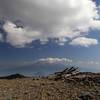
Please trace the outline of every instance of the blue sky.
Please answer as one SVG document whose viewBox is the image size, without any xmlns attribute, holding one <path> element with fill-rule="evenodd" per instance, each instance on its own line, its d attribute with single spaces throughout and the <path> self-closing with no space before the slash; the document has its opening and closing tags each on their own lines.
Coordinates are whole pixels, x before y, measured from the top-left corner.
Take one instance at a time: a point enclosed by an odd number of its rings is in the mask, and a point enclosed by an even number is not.
<svg viewBox="0 0 100 100">
<path fill-rule="evenodd" d="M 55 17 L 58 14 L 60 16 L 56 10 L 56 8 L 54 8 L 57 14 L 50 16 L 53 18 L 51 19 L 47 16 L 49 15 L 40 15 L 42 20 L 38 19 L 38 16 L 41 13 L 38 11 L 39 13 L 36 12 L 37 11 L 35 7 L 34 6 L 34 11 L 37 15 L 36 15 L 38 22 L 35 17 L 34 14 L 32 16 L 34 21 L 32 23 L 31 21 L 31 17 L 28 19 L 29 16 L 23 18 L 24 14 L 20 16 L 20 12 L 18 13 L 13 11 L 11 11 L 15 13 L 11 13 L 9 5 L 11 4 L 9 2 L 7 7 L 4 6 L 8 2 L 4 0 L 4 2 L 0 0 L 0 3 L 4 5 L 2 6 L 1 5 L 2 11 L 0 10 L 0 12 L 1 22 L 3 19 L 4 23 L 0 25 L 0 65 L 1 75 L 2 75 L 14 72 L 24 72 L 23 62 L 27 67 L 33 64 L 34 67 L 34 62 L 39 60 L 40 59 L 44 59 L 51 58 L 55 61 L 55 58 L 62 59 L 62 58 L 71 59 L 73 64 L 80 67 L 83 71 L 93 71 L 95 72 L 100 71 L 100 43 L 100 30 L 99 25 L 100 27 L 99 20 L 95 20 L 99 23 L 98 24 L 93 22 L 90 26 L 87 26 L 88 22 L 84 24 L 83 21 L 84 18 L 82 19 L 80 18 L 79 22 L 83 24 L 77 24 L 75 20 L 74 19 L 72 24 L 66 22 L 66 26 L 67 30 L 62 31 L 62 33 L 57 31 L 59 35 L 56 35 L 52 32 L 56 32 L 56 28 L 60 28 L 54 24 L 58 23 L 59 17 L 57 21 Z M 30 9 L 32 9 L 27 6 L 26 8 L 23 7 L 29 2 L 25 3 L 26 2 L 21 2 L 23 8 L 19 8 L 24 12 L 24 9 Z M 96 0 L 96 2 L 95 6 L 99 9 L 100 0 Z M 66 9 L 66 12 L 69 17 L 73 11 L 68 8 L 68 13 Z M 51 22 L 46 23 L 46 22 L 42 17 L 47 17 L 47 19 L 54 22 L 49 23 Z M 75 26 L 78 26 L 79 25 L 83 28 L 76 31 L 72 31 L 77 29 Z M 60 23 L 61 27 L 65 30 L 65 25 L 64 25 Z M 15 5 L 16 1 L 9 0 L 12 2 L 12 5 Z M 69 35 L 70 34 L 65 35 L 65 31 L 66 31 L 71 34 Z M 8 10 L 9 14 L 5 11 L 8 7 L 9 8 Z M 82 4 L 83 8 L 81 9 L 88 7 Z M 87 19 L 85 21 L 89 20 L 88 14 L 86 17 Z M 17 6 L 13 9 L 18 10 L 19 10 Z M 25 32 L 23 36 L 23 34 L 18 34 L 21 32 Z M 78 41 L 80 40 L 85 41 L 85 43 Z M 61 9 L 63 9 L 62 4 L 63 6 L 63 2 L 62 1 Z M 54 7 L 50 8 L 48 6 L 48 9 L 52 9 Z M 17 66 L 20 69 L 16 70 Z M 14 21 L 19 20 L 18 23 Z M 76 24 L 77 25 L 74 25 L 74 20 Z M 90 7 L 93 4 L 89 4 Z M 84 9 L 83 13 L 84 15 L 84 11 L 87 9 Z M 81 14 L 81 13 L 77 11 L 77 13 Z M 86 25 L 86 27 L 86 28 L 82 26 Z M 26 26 L 30 26 L 27 29 Z M 10 71 L 12 67 L 13 71 Z M 94 15 L 93 17 L 90 17 L 94 19 Z M 27 35 L 25 34 L 30 34 L 32 35 Z M 14 16 L 15 15 L 14 19 L 12 16 Z M 81 4 L 81 0 L 80 0 L 80 4 Z M 77 10 L 77 6 L 75 6 L 76 8 Z M 60 14 L 62 13 L 64 12 L 60 12 Z M 66 14 L 62 14 L 62 16 L 64 15 Z M 34 35 L 32 34 L 30 33 L 34 33 Z M 73 35 L 75 32 L 75 36 Z M 75 27 L 74 29 L 71 28 Z M 38 73 L 38 70 L 34 70 L 37 71 Z M 35 4 L 34 1 L 33 4 Z M 93 14 L 89 13 L 90 14 L 92 15 Z M 1 18 L 5 17 L 4 18 L 4 19 Z M 53 28 L 51 26 L 52 24 Z M 22 28 L 25 27 L 25 29 Z M 96 11 L 92 12 L 93 13 Z"/>
</svg>

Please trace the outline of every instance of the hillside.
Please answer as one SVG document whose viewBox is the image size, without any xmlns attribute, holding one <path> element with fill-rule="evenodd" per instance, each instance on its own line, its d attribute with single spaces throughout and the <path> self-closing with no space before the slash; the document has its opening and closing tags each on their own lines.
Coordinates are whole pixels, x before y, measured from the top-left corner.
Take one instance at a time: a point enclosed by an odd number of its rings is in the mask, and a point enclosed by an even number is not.
<svg viewBox="0 0 100 100">
<path fill-rule="evenodd" d="M 3 79 L 0 79 L 0 100 L 100 100 L 100 73 L 82 72 L 78 72 L 78 69 L 76 72 L 76 68 L 74 71 L 73 69 L 75 68 L 70 68 L 60 72 L 58 72 L 52 75 L 47 77 L 33 78 L 25 78 L 19 77 L 11 79 L 8 80 L 7 78 Z M 61 77 L 57 77 L 60 76 L 61 74 Z M 18 76 L 20 76 L 19 73 Z M 70 71 L 71 73 L 68 72 Z"/>
<path fill-rule="evenodd" d="M 7 75 L 9 76 L 4 76 L 0 77 L 0 79 L 11 79 L 22 78 L 26 78 L 28 77 L 23 75 L 16 73 L 18 74 Z"/>
</svg>

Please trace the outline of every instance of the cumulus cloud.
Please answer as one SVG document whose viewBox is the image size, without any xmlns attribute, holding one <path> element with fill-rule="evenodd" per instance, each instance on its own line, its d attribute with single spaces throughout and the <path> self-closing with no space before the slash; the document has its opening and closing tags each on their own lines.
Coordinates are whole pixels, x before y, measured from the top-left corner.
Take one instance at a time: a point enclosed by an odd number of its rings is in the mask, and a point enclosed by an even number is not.
<svg viewBox="0 0 100 100">
<path fill-rule="evenodd" d="M 4 17 L 10 21 L 5 22 L 4 29 L 7 33 L 7 42 L 14 46 L 25 46 L 25 44 L 30 43 L 35 40 L 39 39 L 40 40 L 42 44 L 44 44 L 48 42 L 48 38 L 57 38 L 61 41 L 57 42 L 61 45 L 63 45 L 66 41 L 67 43 L 67 38 L 71 39 L 84 35 L 84 33 L 89 31 L 91 29 L 100 29 L 100 20 L 95 19 L 98 17 L 98 13 L 96 3 L 91 0 L 67 0 L 8 0 L 0 0 L 0 16 L 3 17 Z M 17 19 L 21 20 L 24 24 L 25 28 L 21 28 L 16 26 L 12 21 L 17 20 Z M 62 40 L 60 39 L 64 38 L 64 40 Z M 28 29 L 27 27 L 28 25 Z"/>
<path fill-rule="evenodd" d="M 91 45 L 97 45 L 98 44 L 98 40 L 90 38 L 83 37 L 79 37 L 74 39 L 73 39 L 71 43 L 70 41 L 70 45 L 73 45 L 78 46 L 76 45 L 87 47 Z"/>
<path fill-rule="evenodd" d="M 52 64 L 59 63 L 65 64 L 72 63 L 72 60 L 67 58 L 53 58 L 49 57 L 47 58 L 43 58 L 39 59 L 36 61 L 34 62 L 40 62 L 48 64 Z"/>
<path fill-rule="evenodd" d="M 29 30 L 26 26 L 26 28 L 17 27 L 16 25 L 11 22 L 7 21 L 4 25 L 3 27 L 6 32 L 7 32 L 6 41 L 7 42 L 14 46 L 18 47 L 22 47 L 26 45 L 24 44 L 31 43 L 33 40 L 38 39 L 38 36 L 41 34 L 37 31 L 35 31 Z"/>
</svg>

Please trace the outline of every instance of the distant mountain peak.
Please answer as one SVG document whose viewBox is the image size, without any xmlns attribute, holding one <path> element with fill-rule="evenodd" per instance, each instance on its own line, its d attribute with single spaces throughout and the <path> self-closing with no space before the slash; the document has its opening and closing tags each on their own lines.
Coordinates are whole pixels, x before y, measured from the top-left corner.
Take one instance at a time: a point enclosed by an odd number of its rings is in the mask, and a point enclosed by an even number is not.
<svg viewBox="0 0 100 100">
<path fill-rule="evenodd" d="M 10 79 L 23 78 L 28 78 L 25 76 L 21 74 L 17 73 L 15 74 L 14 74 L 6 76 L 0 77 L 0 79 Z"/>
</svg>

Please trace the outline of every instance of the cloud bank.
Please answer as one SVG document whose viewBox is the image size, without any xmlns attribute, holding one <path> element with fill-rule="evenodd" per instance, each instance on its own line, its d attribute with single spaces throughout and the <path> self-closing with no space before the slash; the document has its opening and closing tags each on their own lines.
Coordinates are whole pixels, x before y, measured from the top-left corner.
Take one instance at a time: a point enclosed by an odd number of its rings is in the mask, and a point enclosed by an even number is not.
<svg viewBox="0 0 100 100">
<path fill-rule="evenodd" d="M 42 58 L 35 61 L 35 63 L 40 63 L 53 64 L 60 64 L 58 63 L 64 64 L 68 64 L 72 63 L 72 60 L 67 58 L 55 58 L 50 57 L 46 58 Z"/>
<path fill-rule="evenodd" d="M 69 0 L 71 1 L 65 0 L 8 0 L 0 0 L 0 17 L 3 17 L 7 19 L 9 21 L 6 21 L 3 27 L 7 34 L 6 41 L 7 42 L 16 47 L 21 46 L 19 47 L 24 47 L 25 45 L 30 43 L 35 40 L 39 39 L 43 44 L 47 42 L 48 42 L 48 38 L 58 38 L 59 42 L 58 43 L 62 45 L 69 39 L 73 40 L 73 38 L 77 38 L 78 37 L 83 36 L 92 29 L 96 29 L 100 30 L 100 24 L 99 15 L 96 4 L 91 0 L 77 0 Z M 17 27 L 16 23 L 13 22 L 16 20 L 20 20 L 24 23 L 24 27 Z M 90 45 L 95 45 L 92 43 L 90 43 Z"/>
<path fill-rule="evenodd" d="M 17 61 L 9 62 L 9 61 L 5 63 L 5 61 L 1 61 L 0 64 L 0 68 L 16 68 L 17 67 L 18 68 L 26 66 L 28 66 L 29 69 L 29 66 L 33 67 L 37 67 L 34 65 L 40 65 L 40 66 L 44 64 L 45 65 L 47 66 L 51 64 L 52 65 L 57 65 L 55 64 L 60 65 L 61 65 L 62 68 L 62 65 L 66 65 L 66 68 L 68 64 L 68 67 L 72 65 L 72 66 L 76 65 L 74 66 L 79 66 L 81 68 L 82 67 L 86 68 L 90 68 L 91 70 L 91 66 L 92 67 L 96 68 L 95 67 L 99 68 L 100 66 L 100 61 L 94 60 L 96 61 L 92 60 L 77 60 L 68 58 L 60 57 L 47 57 L 45 58 L 40 58 L 33 61 L 33 60 L 26 61 L 28 60 L 24 61 Z"/>
<path fill-rule="evenodd" d="M 91 45 L 97 45 L 98 43 L 99 42 L 95 39 L 88 38 L 84 37 L 79 37 L 77 38 L 72 40 L 72 42 L 70 42 L 70 45 L 74 45 L 75 46 L 79 45 L 80 46 L 89 47 Z"/>
</svg>

